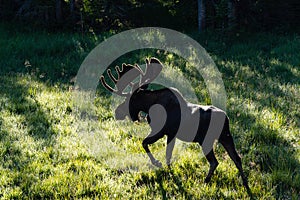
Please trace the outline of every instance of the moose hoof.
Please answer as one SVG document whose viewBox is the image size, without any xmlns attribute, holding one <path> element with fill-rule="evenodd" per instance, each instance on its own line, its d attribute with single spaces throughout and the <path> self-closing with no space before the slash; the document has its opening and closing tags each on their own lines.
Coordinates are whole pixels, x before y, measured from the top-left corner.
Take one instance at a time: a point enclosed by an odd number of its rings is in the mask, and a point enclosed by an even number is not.
<svg viewBox="0 0 300 200">
<path fill-rule="evenodd" d="M 169 161 L 170 162 L 167 161 L 166 163 L 168 168 L 171 168 L 172 163 Z"/>
<path fill-rule="evenodd" d="M 206 184 L 210 182 L 211 178 L 212 177 L 206 177 L 204 181 Z"/>
<path fill-rule="evenodd" d="M 156 160 L 155 160 L 151 162 L 153 163 L 152 164 L 157 167 L 161 168 L 162 167 L 162 163 L 160 161 Z"/>
</svg>

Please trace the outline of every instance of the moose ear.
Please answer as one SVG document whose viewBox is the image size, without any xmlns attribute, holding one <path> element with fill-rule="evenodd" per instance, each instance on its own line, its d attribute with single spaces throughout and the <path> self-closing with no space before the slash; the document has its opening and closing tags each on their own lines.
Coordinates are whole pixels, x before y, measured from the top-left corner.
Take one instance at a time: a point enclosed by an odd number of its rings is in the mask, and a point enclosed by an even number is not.
<svg viewBox="0 0 300 200">
<path fill-rule="evenodd" d="M 157 58 L 149 58 L 151 59 L 146 59 L 146 67 L 145 74 L 142 76 L 141 83 L 146 84 L 147 84 L 153 81 L 159 74 L 162 70 L 163 65 L 161 63 Z"/>
</svg>

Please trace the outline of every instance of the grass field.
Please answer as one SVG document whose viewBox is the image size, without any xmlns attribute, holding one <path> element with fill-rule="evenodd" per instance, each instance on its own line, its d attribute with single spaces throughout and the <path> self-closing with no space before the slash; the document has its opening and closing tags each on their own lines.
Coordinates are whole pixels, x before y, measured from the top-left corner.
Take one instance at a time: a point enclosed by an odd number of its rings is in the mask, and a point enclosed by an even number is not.
<svg viewBox="0 0 300 200">
<path fill-rule="evenodd" d="M 161 169 L 152 169 L 143 153 L 141 142 L 150 129 L 145 123 L 134 123 L 127 121 L 117 123 L 114 119 L 111 96 L 99 88 L 99 92 L 92 105 L 87 105 L 85 109 L 88 114 L 78 113 L 72 94 L 73 88 L 73 80 L 83 60 L 94 47 L 111 34 L 96 35 L 91 33 L 83 36 L 69 33 L 53 33 L 9 30 L 4 26 L 0 26 L 0 161 L 0 199 L 36 199 L 40 198 L 59 199 L 96 199 L 139 199 L 249 199 L 237 170 L 221 145 L 216 144 L 215 149 L 220 164 L 209 185 L 203 182 L 209 167 L 200 148 L 194 144 L 179 143 L 175 149 L 175 161 L 170 169 L 165 166 Z M 266 33 L 227 35 L 208 33 L 199 34 L 191 33 L 191 37 L 197 40 L 209 52 L 222 74 L 228 98 L 227 112 L 231 120 L 231 127 L 237 149 L 241 155 L 245 171 L 249 178 L 249 183 L 255 199 L 300 199 L 300 36 L 293 34 L 276 34 Z M 199 104 L 210 104 L 209 95 L 202 80 L 197 77 L 189 65 L 181 59 L 166 52 L 147 50 L 143 50 L 122 56 L 113 64 L 127 63 L 143 63 L 146 57 L 156 56 L 162 60 L 166 65 L 176 69 L 189 79 L 195 88 Z M 163 140 L 150 147 L 163 162 L 165 144 Z M 135 157 L 139 158 L 144 162 L 135 163 Z M 135 165 L 135 169 L 128 167 Z"/>
</svg>

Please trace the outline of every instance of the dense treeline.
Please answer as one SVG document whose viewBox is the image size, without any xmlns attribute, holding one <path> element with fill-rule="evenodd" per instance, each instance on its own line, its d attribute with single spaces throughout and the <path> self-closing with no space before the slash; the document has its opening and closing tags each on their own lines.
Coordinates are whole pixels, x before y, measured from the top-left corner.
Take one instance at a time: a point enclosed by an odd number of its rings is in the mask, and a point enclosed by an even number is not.
<svg viewBox="0 0 300 200">
<path fill-rule="evenodd" d="M 237 28 L 241 29 L 269 30 L 275 27 L 298 27 L 300 24 L 300 4 L 299 0 L 188 0 L 96 0 L 0 0 L 0 19 L 3 21 L 16 22 L 20 22 L 32 25 L 37 25 L 46 27 L 50 29 L 61 28 L 83 30 L 87 30 L 92 27 L 95 30 L 99 30 L 124 29 L 133 27 L 148 26 L 159 26 L 180 29 L 196 29 L 196 27 L 228 30 Z"/>
</svg>

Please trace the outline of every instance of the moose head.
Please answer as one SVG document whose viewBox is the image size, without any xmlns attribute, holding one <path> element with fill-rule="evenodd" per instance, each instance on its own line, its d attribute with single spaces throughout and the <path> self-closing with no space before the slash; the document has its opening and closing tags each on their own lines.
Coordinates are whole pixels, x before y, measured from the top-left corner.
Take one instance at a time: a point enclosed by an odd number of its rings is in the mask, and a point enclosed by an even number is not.
<svg viewBox="0 0 300 200">
<path fill-rule="evenodd" d="M 103 75 L 99 78 L 103 86 L 109 91 L 123 97 L 126 97 L 125 101 L 116 108 L 115 113 L 115 118 L 118 120 L 124 120 L 128 116 L 134 121 L 138 120 L 138 114 L 133 109 L 129 110 L 130 106 L 130 101 L 131 97 L 135 98 L 139 92 L 145 90 L 148 86 L 148 84 L 152 82 L 159 74 L 162 70 L 162 64 L 158 59 L 154 58 L 149 58 L 151 59 L 146 59 L 146 66 L 145 73 L 136 63 L 135 65 L 125 64 L 123 62 L 121 69 L 116 65 L 115 69 L 117 77 L 115 77 L 110 69 L 107 70 L 107 73 L 112 82 L 115 84 L 115 88 L 112 88 L 105 80 Z M 140 79 L 139 83 L 132 81 L 139 77 Z M 129 87 L 132 89 L 128 92 L 124 92 L 124 90 Z M 136 105 L 133 107 L 138 108 L 142 107 L 142 105 Z M 141 104 L 146 103 L 144 102 L 140 102 Z"/>
</svg>

